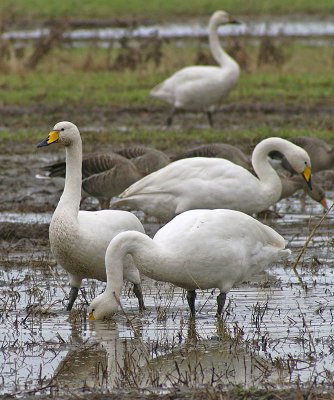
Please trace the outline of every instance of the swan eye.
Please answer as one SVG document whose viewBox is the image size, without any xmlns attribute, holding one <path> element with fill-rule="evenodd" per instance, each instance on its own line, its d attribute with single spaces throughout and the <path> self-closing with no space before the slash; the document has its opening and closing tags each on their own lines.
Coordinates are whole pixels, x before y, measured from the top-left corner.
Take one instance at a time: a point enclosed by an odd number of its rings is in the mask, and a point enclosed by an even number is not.
<svg viewBox="0 0 334 400">
<path fill-rule="evenodd" d="M 62 128 L 61 127 L 60 131 L 64 131 L 66 129 Z"/>
</svg>

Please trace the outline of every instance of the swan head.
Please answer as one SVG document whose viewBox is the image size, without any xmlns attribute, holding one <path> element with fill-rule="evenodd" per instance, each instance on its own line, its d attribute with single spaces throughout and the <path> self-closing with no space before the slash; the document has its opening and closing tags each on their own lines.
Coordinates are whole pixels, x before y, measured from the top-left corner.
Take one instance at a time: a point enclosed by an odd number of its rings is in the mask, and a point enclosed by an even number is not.
<svg viewBox="0 0 334 400">
<path fill-rule="evenodd" d="M 63 121 L 57 123 L 49 134 L 47 138 L 38 144 L 37 147 L 42 147 L 47 146 L 53 143 L 61 143 L 66 146 L 68 146 L 75 141 L 80 140 L 80 134 L 78 129 L 76 125 L 68 121 Z"/>
<path fill-rule="evenodd" d="M 105 292 L 95 298 L 91 303 L 88 308 L 88 320 L 102 320 L 111 316 L 118 311 L 119 299 L 115 292 L 109 293 L 108 292 L 108 296 Z"/>
<path fill-rule="evenodd" d="M 237 20 L 231 15 L 225 11 L 221 10 L 217 10 L 219 11 L 214 12 L 210 20 L 210 24 L 216 26 L 222 25 L 225 24 L 239 24 L 241 23 Z"/>
<path fill-rule="evenodd" d="M 311 171 L 311 163 L 310 158 L 307 152 L 302 148 L 298 146 L 294 145 L 288 147 L 284 153 L 284 157 L 286 165 L 285 168 L 289 170 L 294 173 L 301 174 L 306 183 L 310 190 L 312 190 Z"/>
</svg>

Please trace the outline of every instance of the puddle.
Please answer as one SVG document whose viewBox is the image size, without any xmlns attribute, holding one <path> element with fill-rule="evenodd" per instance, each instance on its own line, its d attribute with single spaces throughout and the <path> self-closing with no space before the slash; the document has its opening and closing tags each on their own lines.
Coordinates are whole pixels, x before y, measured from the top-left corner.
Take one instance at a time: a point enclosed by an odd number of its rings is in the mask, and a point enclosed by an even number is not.
<svg viewBox="0 0 334 400">
<path fill-rule="evenodd" d="M 332 214 L 324 220 L 300 260 L 297 270 L 307 289 L 301 285 L 291 266 L 312 229 L 322 216 L 322 208 L 307 198 L 303 210 L 298 198 L 281 201 L 276 209 L 285 217 L 268 223 L 284 236 L 293 252 L 289 265 L 276 264 L 264 274 L 254 277 L 251 281 L 234 288 L 228 295 L 224 324 L 219 325 L 215 319 L 217 293 L 199 291 L 196 301 L 197 316 L 194 324 L 190 323 L 187 302 L 183 291 L 170 285 L 143 278 L 143 290 L 147 311 L 141 316 L 137 311 L 137 302 L 132 293 L 131 285 L 125 285 L 122 303 L 126 316 L 121 313 L 111 321 L 91 322 L 86 320 L 85 297 L 89 301 L 104 289 L 104 283 L 92 281 L 85 282 L 83 291 L 71 314 L 64 311 L 63 298 L 68 291 L 66 274 L 56 267 L 46 242 L 30 241 L 7 242 L 0 256 L 1 353 L 5 362 L 0 366 L 0 393 L 36 393 L 87 388 L 107 390 L 114 388 L 167 388 L 177 385 L 181 387 L 194 387 L 204 384 L 242 385 L 246 386 L 285 385 L 314 381 L 329 385 L 334 369 L 334 329 L 333 322 L 334 292 L 332 284 L 334 277 L 334 254 L 331 231 L 333 223 Z M 19 220 L 16 214 L 6 213 L 0 217 L 28 224 L 33 220 L 48 222 L 50 214 L 21 214 Z M 151 236 L 159 227 L 151 222 L 147 227 Z"/>
<path fill-rule="evenodd" d="M 53 213 L 28 213 L 22 214 L 24 213 L 4 212 L 0 213 L 0 223 L 9 222 L 9 223 L 24 224 L 49 224 L 51 220 L 52 214 Z"/>
</svg>

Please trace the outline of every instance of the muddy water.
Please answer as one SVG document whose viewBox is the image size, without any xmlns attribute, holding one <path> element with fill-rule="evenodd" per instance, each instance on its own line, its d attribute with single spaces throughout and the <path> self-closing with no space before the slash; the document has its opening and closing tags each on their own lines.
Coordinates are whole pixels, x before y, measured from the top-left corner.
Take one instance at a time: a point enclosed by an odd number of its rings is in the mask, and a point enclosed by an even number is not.
<svg viewBox="0 0 334 400">
<path fill-rule="evenodd" d="M 303 206 L 299 199 L 295 198 L 280 202 L 277 209 L 283 218 L 267 222 L 284 236 L 293 252 L 291 259 L 287 264 L 276 264 L 265 273 L 232 290 L 229 294 L 223 324 L 218 324 L 214 316 L 216 307 L 215 298 L 218 293 L 200 292 L 196 301 L 197 315 L 195 323 L 189 322 L 188 306 L 183 291 L 168 284 L 158 283 L 144 277 L 143 286 L 147 311 L 140 316 L 130 285 L 125 285 L 122 302 L 124 312 L 120 312 L 113 320 L 102 322 L 86 321 L 86 303 L 103 290 L 105 284 L 93 281 L 86 282 L 74 309 L 70 314 L 64 311 L 64 299 L 68 291 L 66 275 L 55 263 L 50 254 L 47 239 L 38 237 L 3 241 L 0 260 L 1 356 L 5 362 L 0 365 L 0 393 L 12 393 L 70 391 L 81 388 L 102 389 L 137 387 L 142 388 L 166 388 L 176 385 L 184 388 L 204 384 L 242 384 L 247 386 L 284 385 L 314 380 L 318 383 L 329 383 L 334 372 L 333 353 L 334 336 L 333 317 L 334 295 L 333 287 L 334 257 L 332 237 L 333 215 L 329 215 L 320 226 L 301 259 L 297 268 L 299 279 L 294 273 L 291 266 L 314 225 L 318 223 L 322 213 L 321 208 L 309 199 Z M 46 214 L 3 214 L 0 220 L 9 220 L 14 224 L 45 224 L 50 216 Z M 159 228 L 155 223 L 146 226 L 150 236 Z"/>
</svg>

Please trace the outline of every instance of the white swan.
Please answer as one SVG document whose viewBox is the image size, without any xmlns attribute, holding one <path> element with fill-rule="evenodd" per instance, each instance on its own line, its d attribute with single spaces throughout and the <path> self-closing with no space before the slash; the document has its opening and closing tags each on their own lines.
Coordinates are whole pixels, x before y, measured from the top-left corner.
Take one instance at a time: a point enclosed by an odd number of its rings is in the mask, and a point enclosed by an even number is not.
<svg viewBox="0 0 334 400">
<path fill-rule="evenodd" d="M 64 121 L 56 124 L 45 140 L 39 143 L 37 147 L 41 147 L 56 143 L 60 143 L 66 147 L 66 174 L 64 190 L 51 221 L 49 231 L 50 246 L 53 254 L 58 263 L 68 272 L 71 291 L 67 310 L 71 309 L 76 298 L 83 278 L 92 278 L 106 282 L 106 275 L 104 258 L 106 249 L 111 239 L 119 233 L 128 230 L 133 230 L 144 233 L 144 229 L 137 217 L 130 213 L 110 210 L 104 210 L 95 212 L 85 211 L 78 211 L 81 197 L 82 163 L 82 142 L 78 128 L 71 122 Z M 143 308 L 143 301 L 141 292 L 139 271 L 132 264 L 129 259 L 125 268 L 125 279 L 134 283 L 134 291 L 139 301 L 140 308 Z"/>
<path fill-rule="evenodd" d="M 281 181 L 277 173 L 269 163 L 267 155 L 270 151 L 277 150 L 284 154 L 294 170 L 302 175 L 310 187 L 311 185 L 311 169 L 310 160 L 305 150 L 282 138 L 268 138 L 260 142 L 255 148 L 252 155 L 252 164 L 258 178 L 244 168 L 224 159 L 195 157 L 176 161 L 136 182 L 120 195 L 120 199 L 112 203 L 113 207 L 125 206 L 135 209 L 143 210 L 146 214 L 154 216 L 163 221 L 168 221 L 176 215 L 191 209 L 206 209 L 225 208 L 237 210 L 250 214 L 265 210 L 280 199 L 282 188 Z"/>
<path fill-rule="evenodd" d="M 123 280 L 124 262 L 130 254 L 133 259 L 134 263 L 141 273 L 155 280 L 169 282 L 187 290 L 187 298 L 192 316 L 195 312 L 195 305 L 196 289 L 204 289 L 219 288 L 220 292 L 217 298 L 218 307 L 217 312 L 218 317 L 222 314 L 227 292 L 237 283 L 246 280 L 252 275 L 261 271 L 271 263 L 288 256 L 291 250 L 285 249 L 284 239 L 274 230 L 251 217 L 238 211 L 217 209 L 219 210 L 193 210 L 182 213 L 158 231 L 152 240 L 146 235 L 136 232 L 125 232 L 118 235 L 111 241 L 106 253 L 107 286 L 105 292 L 95 298 L 90 305 L 88 310 L 90 319 L 102 319 L 116 312 L 119 306 Z"/>
<path fill-rule="evenodd" d="M 201 145 L 183 152 L 171 158 L 174 161 L 185 158 L 196 157 L 217 157 L 226 159 L 247 169 L 253 173 L 253 170 L 250 157 L 237 147 L 226 143 L 210 143 L 212 144 Z M 308 187 L 304 179 L 300 175 L 288 176 L 281 164 L 282 160 L 277 165 L 272 163 L 271 158 L 268 159 L 274 167 L 274 168 L 278 170 L 278 174 L 281 180 L 282 188 L 280 200 L 291 196 L 296 192 L 302 189 L 314 200 L 318 202 L 326 209 L 328 208 L 325 191 L 320 184 L 316 183 L 312 177 L 312 189 Z M 310 156 L 312 165 L 312 172 L 314 169 L 311 154 Z"/>
<path fill-rule="evenodd" d="M 212 113 L 216 105 L 222 101 L 238 81 L 240 73 L 240 68 L 236 61 L 225 52 L 220 45 L 217 31 L 218 25 L 238 23 L 234 18 L 224 11 L 216 11 L 211 17 L 209 23 L 209 43 L 212 54 L 219 66 L 191 66 L 181 69 L 151 90 L 151 96 L 165 101 L 173 105 L 173 110 L 167 120 L 167 126 L 171 125 L 175 111 L 179 109 L 195 111 L 199 110 L 207 112 L 209 122 L 212 127 Z"/>
</svg>

